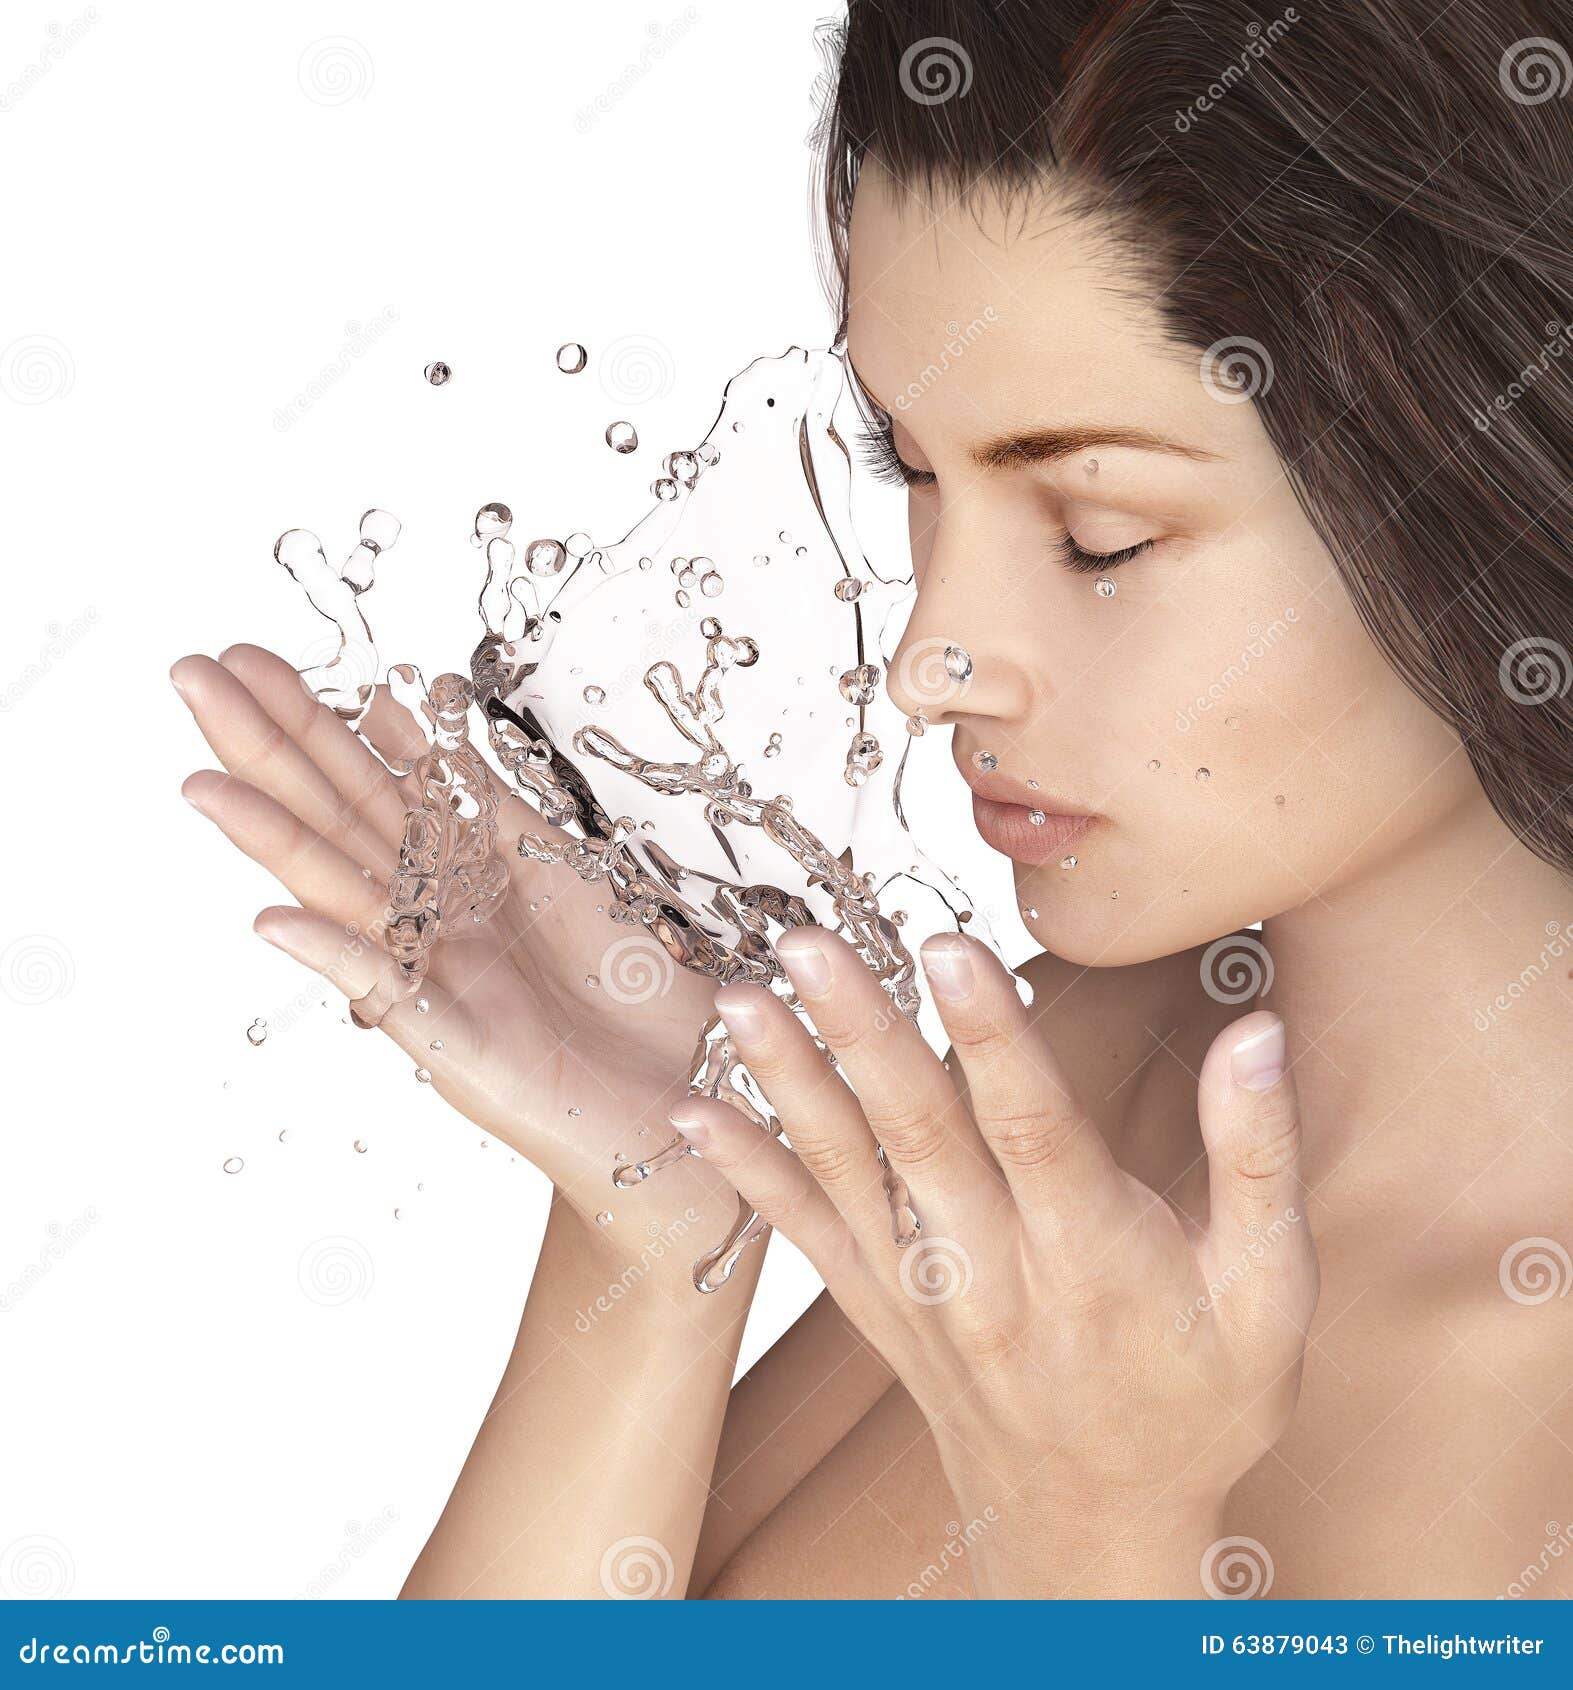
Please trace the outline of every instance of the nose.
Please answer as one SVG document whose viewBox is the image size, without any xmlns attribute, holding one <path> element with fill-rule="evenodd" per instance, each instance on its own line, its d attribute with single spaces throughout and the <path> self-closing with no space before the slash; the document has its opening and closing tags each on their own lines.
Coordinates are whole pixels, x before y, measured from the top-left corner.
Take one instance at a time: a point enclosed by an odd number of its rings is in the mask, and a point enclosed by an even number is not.
<svg viewBox="0 0 1573 1690">
<path fill-rule="evenodd" d="M 1027 714 L 1034 696 L 1030 679 L 1010 653 L 1009 632 L 998 595 L 987 586 L 987 574 L 947 532 L 943 522 L 918 573 L 919 589 L 909 620 L 889 666 L 888 691 L 901 711 L 938 727 L 969 719 L 1021 720 Z"/>
</svg>

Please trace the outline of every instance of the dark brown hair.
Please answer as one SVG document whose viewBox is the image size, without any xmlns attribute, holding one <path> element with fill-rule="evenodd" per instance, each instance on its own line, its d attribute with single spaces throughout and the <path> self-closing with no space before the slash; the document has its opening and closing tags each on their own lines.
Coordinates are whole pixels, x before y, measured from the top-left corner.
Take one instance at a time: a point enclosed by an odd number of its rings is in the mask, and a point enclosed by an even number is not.
<svg viewBox="0 0 1573 1690">
<path fill-rule="evenodd" d="M 898 183 L 953 195 L 980 181 L 1027 195 L 1052 168 L 1128 248 L 1155 290 L 1171 336 L 1245 372 L 1267 432 L 1373 637 L 1414 691 L 1458 732 L 1492 804 L 1528 847 L 1573 875 L 1573 499 L 1573 3 L 1563 0 L 1303 0 L 1270 14 L 1242 0 L 852 0 L 821 135 L 829 241 L 845 330 L 847 225 L 861 161 L 872 155 Z"/>
</svg>

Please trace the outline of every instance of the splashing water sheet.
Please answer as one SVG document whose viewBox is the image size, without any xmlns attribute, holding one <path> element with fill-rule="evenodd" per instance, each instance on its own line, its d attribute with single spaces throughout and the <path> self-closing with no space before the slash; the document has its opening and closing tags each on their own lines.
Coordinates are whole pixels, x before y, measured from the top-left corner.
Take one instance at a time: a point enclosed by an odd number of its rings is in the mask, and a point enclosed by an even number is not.
<svg viewBox="0 0 1573 1690">
<path fill-rule="evenodd" d="M 644 928 L 680 965 L 721 983 L 750 980 L 777 992 L 802 1016 L 772 945 L 785 928 L 816 922 L 843 935 L 932 1045 L 944 1050 L 943 1027 L 921 990 L 914 951 L 928 935 L 966 930 L 987 940 L 963 893 L 916 849 L 900 809 L 901 782 L 923 719 L 903 720 L 883 683 L 912 596 L 909 573 L 880 574 L 863 554 L 850 526 L 854 470 L 845 440 L 862 422 L 839 357 L 796 349 L 752 363 L 727 385 L 720 414 L 702 441 L 662 459 L 649 513 L 619 540 L 516 538 L 508 505 L 482 505 L 471 537 L 486 561 L 478 602 L 483 632 L 465 675 L 447 672 L 426 686 L 412 664 L 393 664 L 383 681 L 431 726 L 430 749 L 395 772 L 414 775 L 421 802 L 410 814 L 389 894 L 385 937 L 402 995 L 418 994 L 432 947 L 457 929 L 487 920 L 506 892 L 510 853 L 565 866 L 604 889 L 612 919 Z M 377 658 L 359 601 L 399 526 L 386 512 L 367 512 L 352 559 L 335 575 L 314 536 L 292 529 L 275 552 L 340 634 L 337 654 L 302 678 L 353 727 L 370 707 Z M 690 1092 L 729 1101 L 766 1133 L 782 1129 L 714 1017 L 697 1029 Z M 501 839 L 485 753 L 471 738 L 472 714 L 504 776 L 560 834 Z M 743 1204 L 730 1232 L 693 1265 L 696 1289 L 715 1292 L 766 1225 Z M 612 1171 L 613 1186 L 636 1189 L 691 1151 L 679 1136 Z M 909 1191 L 880 1154 L 895 1246 L 912 1244 L 923 1228 Z M 943 669 L 959 687 L 970 676 L 971 658 L 951 647 Z M 588 357 L 577 345 L 560 350 L 558 368 L 576 374 Z M 388 1006 L 361 1004 L 355 1019 L 371 1025 Z"/>
</svg>

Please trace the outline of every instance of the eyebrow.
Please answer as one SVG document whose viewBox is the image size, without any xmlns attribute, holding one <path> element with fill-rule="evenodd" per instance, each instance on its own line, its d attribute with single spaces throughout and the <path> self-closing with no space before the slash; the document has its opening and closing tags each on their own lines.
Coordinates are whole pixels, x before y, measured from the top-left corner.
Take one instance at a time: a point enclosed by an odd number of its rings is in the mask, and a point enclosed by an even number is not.
<svg viewBox="0 0 1573 1690">
<path fill-rule="evenodd" d="M 1114 448 L 1125 447 L 1183 457 L 1195 461 L 1215 461 L 1218 455 L 1202 449 L 1166 440 L 1143 429 L 1085 425 L 1061 428 L 1043 428 L 994 437 L 974 447 L 970 455 L 975 463 L 986 469 L 1052 462 L 1097 447 Z"/>
</svg>

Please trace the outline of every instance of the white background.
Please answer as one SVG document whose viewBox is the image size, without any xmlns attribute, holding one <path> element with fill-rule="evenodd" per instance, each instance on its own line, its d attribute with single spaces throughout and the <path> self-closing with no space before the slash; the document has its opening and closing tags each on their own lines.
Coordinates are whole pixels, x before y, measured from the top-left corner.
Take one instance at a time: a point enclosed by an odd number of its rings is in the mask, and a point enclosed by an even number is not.
<svg viewBox="0 0 1573 1690">
<path fill-rule="evenodd" d="M 546 1182 L 416 1084 L 392 1045 L 344 1026 L 340 1000 L 250 933 L 252 914 L 282 895 L 177 796 L 182 777 L 212 760 L 165 678 L 171 660 L 251 638 L 302 662 L 321 658 L 320 625 L 270 553 L 284 527 L 314 528 L 337 562 L 367 506 L 388 506 L 406 525 L 368 603 L 384 657 L 449 667 L 473 644 L 476 555 L 465 542 L 477 505 L 504 499 L 530 532 L 620 531 L 645 508 L 653 458 L 708 428 L 726 379 L 755 356 L 827 341 L 830 324 L 807 233 L 816 20 L 829 0 L 498 5 L 43 6 L 10 0 L 0 21 L 0 191 L 9 251 L 0 299 L 1 726 L 7 767 L 0 985 L 6 1080 L 0 1177 L 1 1593 L 195 1597 L 394 1594 L 443 1504 L 506 1358 L 539 1242 Z M 753 1315 L 745 1363 L 794 1318 L 816 1289 L 806 1265 L 778 1241 Z M 986 908 L 1014 908 L 1007 885 L 967 848 L 925 838 Z M 339 1252 L 354 1294 L 334 1305 L 304 1295 L 300 1276 Z M 955 785 L 908 800 L 967 836 Z M 647 444 L 629 459 L 606 450 L 601 430 L 627 416 Z M 554 370 L 554 348 L 571 339 L 591 348 L 591 369 L 571 381 Z M 871 552 L 900 540 L 894 494 Z M 433 358 L 455 371 L 440 391 L 421 378 Z M 261 1015 L 272 1032 L 253 1050 L 244 1029 Z"/>
</svg>

